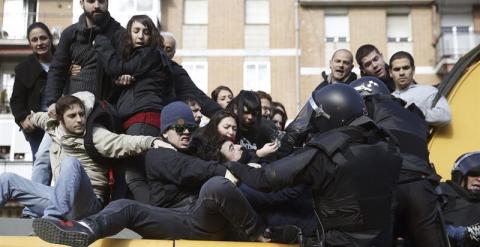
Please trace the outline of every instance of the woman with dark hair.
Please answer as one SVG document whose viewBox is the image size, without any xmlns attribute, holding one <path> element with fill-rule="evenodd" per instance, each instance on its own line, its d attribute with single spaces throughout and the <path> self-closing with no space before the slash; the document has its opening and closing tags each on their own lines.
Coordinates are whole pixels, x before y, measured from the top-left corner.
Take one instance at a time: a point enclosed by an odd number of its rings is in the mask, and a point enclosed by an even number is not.
<svg viewBox="0 0 480 247">
<path fill-rule="evenodd" d="M 167 104 L 168 92 L 172 90 L 172 84 L 168 81 L 167 62 L 166 57 L 163 53 L 163 40 L 152 20 L 147 15 L 135 15 L 129 20 L 121 57 L 120 58 L 108 38 L 102 35 L 97 35 L 95 41 L 95 48 L 98 53 L 98 57 L 109 75 L 115 78 L 122 78 L 115 83 L 122 89 L 120 95 L 116 103 L 116 107 L 125 133 L 131 135 L 137 135 L 160 136 L 160 113 L 163 107 Z M 126 182 L 136 200 L 147 203 L 149 202 L 149 191 L 145 176 L 144 160 L 142 156 L 128 162 L 136 165 L 127 165 L 125 174 Z"/>
<path fill-rule="evenodd" d="M 232 101 L 233 95 L 231 89 L 225 86 L 221 85 L 214 89 L 211 94 L 212 99 L 216 102 L 224 109 L 226 108 L 228 104 Z"/>
<path fill-rule="evenodd" d="M 29 55 L 26 59 L 15 67 L 15 80 L 12 95 L 10 101 L 10 105 L 16 122 L 20 127 L 30 145 L 33 157 L 37 151 L 40 143 L 44 134 L 43 130 L 34 127 L 30 120 L 31 112 L 37 112 L 46 110 L 45 102 L 43 102 L 43 93 L 49 68 L 55 49 L 52 42 L 53 38 L 49 29 L 44 23 L 36 22 L 27 27 L 27 37 L 28 43 L 34 54 Z"/>
<path fill-rule="evenodd" d="M 208 124 L 203 127 L 199 129 L 204 135 L 212 138 L 219 138 L 220 136 L 228 139 L 234 142 L 236 141 L 236 138 L 238 122 L 237 116 L 232 113 L 228 111 L 222 110 L 224 111 L 217 112 L 210 120 Z"/>
<path fill-rule="evenodd" d="M 271 119 L 273 123 L 274 123 L 278 130 L 283 132 L 284 131 L 287 119 L 287 116 L 284 111 L 281 110 L 276 108 L 273 108 L 271 115 L 272 117 Z"/>
<path fill-rule="evenodd" d="M 238 126 L 237 139 L 238 143 L 248 150 L 256 150 L 257 156 L 264 157 L 273 153 L 278 149 L 278 144 L 275 139 L 276 135 L 276 129 L 272 122 L 261 118 L 261 103 L 259 98 L 255 92 L 242 90 L 228 105 L 227 110 L 235 114 L 238 119 Z"/>
</svg>

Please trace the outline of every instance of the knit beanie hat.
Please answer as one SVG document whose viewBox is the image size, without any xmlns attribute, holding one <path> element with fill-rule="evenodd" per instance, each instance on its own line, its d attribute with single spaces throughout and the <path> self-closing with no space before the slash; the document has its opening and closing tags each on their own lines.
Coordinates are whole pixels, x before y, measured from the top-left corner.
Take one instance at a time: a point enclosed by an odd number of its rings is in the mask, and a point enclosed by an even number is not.
<svg viewBox="0 0 480 247">
<path fill-rule="evenodd" d="M 170 127 L 177 124 L 182 125 L 189 125 L 196 126 L 196 123 L 194 119 L 193 114 L 189 106 L 183 102 L 179 101 L 176 101 L 169 104 L 162 109 L 160 118 L 161 124 L 161 133 L 165 133 Z"/>
</svg>

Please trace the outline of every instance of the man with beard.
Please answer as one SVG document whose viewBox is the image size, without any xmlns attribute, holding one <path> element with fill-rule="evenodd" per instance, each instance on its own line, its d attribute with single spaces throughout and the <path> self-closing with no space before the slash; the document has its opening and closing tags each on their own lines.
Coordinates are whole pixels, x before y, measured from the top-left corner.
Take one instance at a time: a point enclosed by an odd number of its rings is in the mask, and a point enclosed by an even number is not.
<svg viewBox="0 0 480 247">
<path fill-rule="evenodd" d="M 361 72 L 361 76 L 371 76 L 376 77 L 380 79 L 385 83 L 391 93 L 395 90 L 395 86 L 393 81 L 388 72 L 388 65 L 384 61 L 382 53 L 373 45 L 369 44 L 365 44 L 358 48 L 355 56 L 356 60 L 359 65 Z"/>
<path fill-rule="evenodd" d="M 348 83 L 353 81 L 357 79 L 357 75 L 354 73 L 352 73 L 353 66 L 353 55 L 349 50 L 345 49 L 340 49 L 335 51 L 330 61 L 330 68 L 331 72 L 328 76 L 324 70 L 322 73 L 322 77 L 325 79 L 314 89 L 317 90 L 327 85 L 334 83 Z"/>
<path fill-rule="evenodd" d="M 115 47 L 119 47 L 118 41 L 121 40 L 121 36 L 126 31 L 123 27 L 111 17 L 108 11 L 108 0 L 80 0 L 80 4 L 84 12 L 79 18 L 78 22 L 66 28 L 63 32 L 49 71 L 45 92 L 45 99 L 50 113 L 54 113 L 54 102 L 63 94 L 70 95 L 79 91 L 88 91 L 93 93 L 97 99 L 107 99 L 113 91 L 109 88 L 113 85 L 111 79 L 106 74 L 100 62 L 96 57 L 97 55 L 93 45 L 96 35 L 100 33 L 110 38 Z M 74 73 L 71 73 L 72 65 L 80 69 Z"/>
<path fill-rule="evenodd" d="M 452 245 L 457 247 L 472 246 L 480 246 L 480 156 L 480 151 L 462 154 L 456 161 L 452 173 L 451 179 L 441 184 L 442 195 L 445 200 L 443 211 L 450 241 Z"/>
</svg>

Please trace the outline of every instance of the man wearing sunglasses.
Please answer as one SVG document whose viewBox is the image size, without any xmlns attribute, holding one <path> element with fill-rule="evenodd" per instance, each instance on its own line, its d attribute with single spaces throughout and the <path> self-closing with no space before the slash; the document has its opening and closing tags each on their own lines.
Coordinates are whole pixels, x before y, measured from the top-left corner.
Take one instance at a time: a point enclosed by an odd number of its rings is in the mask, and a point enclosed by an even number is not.
<svg viewBox="0 0 480 247">
<path fill-rule="evenodd" d="M 68 245 L 81 246 L 87 246 L 97 239 L 116 234 L 125 227 L 133 230 L 145 238 L 158 239 L 192 239 L 215 240 L 225 239 L 226 235 L 236 230 L 238 234 L 249 240 L 268 241 L 263 236 L 265 227 L 246 199 L 231 180 L 225 177 L 232 177 L 223 164 L 215 161 L 205 161 L 188 154 L 188 148 L 192 132 L 196 127 L 193 115 L 188 105 L 182 102 L 176 101 L 163 108 L 161 115 L 161 127 L 162 137 L 178 151 L 168 148 L 160 148 L 155 152 L 148 152 L 146 156 L 146 172 L 151 190 L 150 201 L 153 206 L 144 204 L 136 201 L 123 199 L 111 202 L 104 210 L 80 221 L 70 221 L 66 223 L 48 219 L 35 220 L 34 229 L 40 238 L 49 242 Z"/>
</svg>

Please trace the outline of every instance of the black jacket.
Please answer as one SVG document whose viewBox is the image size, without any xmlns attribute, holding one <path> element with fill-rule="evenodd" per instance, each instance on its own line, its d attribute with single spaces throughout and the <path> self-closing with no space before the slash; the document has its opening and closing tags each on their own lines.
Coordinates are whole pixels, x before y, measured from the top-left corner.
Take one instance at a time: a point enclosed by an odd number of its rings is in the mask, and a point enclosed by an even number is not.
<svg viewBox="0 0 480 247">
<path fill-rule="evenodd" d="M 236 136 L 238 143 L 248 150 L 256 150 L 260 149 L 267 143 L 274 141 L 276 137 L 276 128 L 272 121 L 264 118 L 261 118 L 259 123 L 257 123 L 249 128 L 245 129 L 239 128 Z"/>
<path fill-rule="evenodd" d="M 363 97 L 367 108 L 368 116 L 372 118 L 377 125 L 389 131 L 395 137 L 398 144 L 404 160 L 402 168 L 402 172 L 400 182 L 402 183 L 405 181 L 427 175 L 433 181 L 438 182 L 439 178 L 435 173 L 434 169 L 430 166 L 429 159 L 429 153 L 427 145 L 428 126 L 420 110 L 413 105 L 408 108 L 404 108 L 406 102 L 391 95 L 380 95 L 376 94 Z"/>
<path fill-rule="evenodd" d="M 171 72 L 171 76 L 170 80 L 172 81 L 174 87 L 170 93 L 170 101 L 177 100 L 183 96 L 188 95 L 193 96 L 198 102 L 201 108 L 201 112 L 208 117 L 212 117 L 215 113 L 223 109 L 213 100 L 209 97 L 196 86 L 188 74 L 183 67 L 174 61 L 169 59 L 170 63 L 169 65 Z"/>
<path fill-rule="evenodd" d="M 165 105 L 168 104 L 167 93 L 172 89 L 172 83 L 169 79 L 168 69 L 167 65 L 168 61 L 161 51 L 156 48 L 148 47 L 142 47 L 134 50 L 126 62 L 118 55 L 109 38 L 103 35 L 98 35 L 95 39 L 95 48 L 98 54 L 98 58 L 108 74 L 114 80 L 120 76 L 126 74 L 135 77 L 135 81 L 131 85 L 119 87 L 121 92 L 116 104 L 116 108 L 121 119 L 123 121 L 134 114 L 140 112 L 155 111 L 160 112 Z"/>
<path fill-rule="evenodd" d="M 150 197 L 151 205 L 168 208 L 184 206 L 190 202 L 192 198 L 196 198 L 202 185 L 209 179 L 214 176 L 224 176 L 226 171 L 226 167 L 215 161 L 205 161 L 182 152 L 163 148 L 148 150 L 145 159 L 147 180 L 150 187 Z"/>
<path fill-rule="evenodd" d="M 469 226 L 480 222 L 480 195 L 475 195 L 469 192 L 464 188 L 449 180 L 444 183 L 440 184 L 442 196 L 445 200 L 445 204 L 443 208 L 443 214 L 445 219 L 445 223 L 450 225 L 457 226 Z"/>
<path fill-rule="evenodd" d="M 22 62 L 15 67 L 15 80 L 12 95 L 10 101 L 10 106 L 16 122 L 20 127 L 20 121 L 24 120 L 29 115 L 31 111 L 37 112 L 40 111 L 41 98 L 47 78 L 47 72 L 43 70 L 38 60 L 34 54 L 29 56 Z"/>
<path fill-rule="evenodd" d="M 322 72 L 322 77 L 324 80 L 316 87 L 314 91 L 322 88 L 327 85 L 331 84 L 329 81 L 328 75 L 327 75 L 325 71 Z M 351 82 L 357 79 L 357 75 L 355 73 L 351 72 L 350 72 L 348 76 L 341 83 L 349 84 Z"/>
<path fill-rule="evenodd" d="M 113 94 L 113 83 L 109 77 L 105 75 L 103 67 L 97 59 L 97 55 L 93 46 L 93 42 L 97 34 L 102 33 L 111 39 L 115 47 L 120 47 L 118 42 L 122 40 L 125 30 L 119 23 L 109 16 L 102 26 L 91 28 L 86 27 L 85 15 L 83 13 L 79 18 L 78 22 L 69 26 L 63 31 L 49 71 L 45 94 L 47 106 L 53 103 L 63 94 L 72 94 L 78 91 L 89 91 L 95 94 L 97 99 L 107 99 Z M 71 64 L 76 64 L 82 67 L 81 72 L 75 76 L 70 76 L 69 72 Z"/>
</svg>

